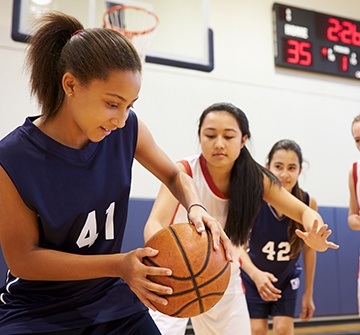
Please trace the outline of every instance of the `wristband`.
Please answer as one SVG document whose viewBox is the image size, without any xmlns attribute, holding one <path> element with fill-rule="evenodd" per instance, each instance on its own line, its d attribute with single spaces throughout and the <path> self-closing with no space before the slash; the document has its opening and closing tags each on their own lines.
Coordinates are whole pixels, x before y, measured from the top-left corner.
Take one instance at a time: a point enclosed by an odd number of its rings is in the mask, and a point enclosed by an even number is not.
<svg viewBox="0 0 360 335">
<path fill-rule="evenodd" d="M 207 211 L 206 207 L 199 203 L 193 203 L 188 207 L 187 212 L 187 218 L 189 223 L 192 223 L 189 217 L 189 214 L 192 207 L 197 206 L 201 207 L 203 209 L 207 212 Z"/>
</svg>

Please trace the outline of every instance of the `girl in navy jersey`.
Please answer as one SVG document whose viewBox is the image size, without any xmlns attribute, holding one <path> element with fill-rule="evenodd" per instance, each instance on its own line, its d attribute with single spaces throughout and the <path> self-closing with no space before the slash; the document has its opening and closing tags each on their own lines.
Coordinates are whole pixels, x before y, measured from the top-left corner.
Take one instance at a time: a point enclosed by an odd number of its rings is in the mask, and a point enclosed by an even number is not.
<svg viewBox="0 0 360 335">
<path fill-rule="evenodd" d="M 329 248 L 338 248 L 335 244 L 328 242 L 327 238 L 331 232 L 327 230 L 319 214 L 292 195 L 283 188 L 273 174 L 255 162 L 246 147 L 246 143 L 250 136 L 249 124 L 246 115 L 237 107 L 229 103 L 215 103 L 207 108 L 200 117 L 198 135 L 202 153 L 188 157 L 178 163 L 178 167 L 193 178 L 200 192 L 202 201 L 214 217 L 222 224 L 232 243 L 232 253 L 234 257 L 229 285 L 222 299 L 210 310 L 191 319 L 195 334 L 217 335 L 232 334 L 251 335 L 250 322 L 240 275 L 239 261 L 247 255 L 241 246 L 246 242 L 249 230 L 261 204 L 263 198 L 284 213 L 290 216 L 295 220 L 302 223 L 307 232 L 296 231 L 311 248 L 323 251 Z M 178 203 L 165 186 L 162 186 L 145 227 L 145 241 L 163 227 L 186 220 L 186 209 Z M 175 318 L 156 312 L 150 312 L 163 335 L 184 335 L 188 319 Z M 269 297 L 278 297 L 279 291 L 271 286 L 268 290 Z M 276 279 L 269 273 L 263 273 L 255 268 L 256 272 L 266 276 L 270 282 Z M 318 223 L 321 227 L 318 231 Z"/>
<path fill-rule="evenodd" d="M 271 203 L 263 201 L 251 231 L 248 247 L 248 254 L 250 258 L 242 258 L 243 269 L 242 276 L 246 290 L 246 295 L 251 321 L 252 335 L 268 335 L 268 317 L 271 316 L 273 320 L 273 333 L 279 335 L 294 335 L 294 317 L 297 293 L 300 283 L 299 277 L 301 269 L 298 263 L 300 251 L 303 251 L 305 275 L 305 287 L 302 299 L 302 311 L 299 317 L 305 321 L 309 320 L 313 315 L 315 308 L 313 300 L 313 285 L 315 273 L 316 252 L 301 241 L 296 235 L 296 229 L 302 228 L 298 220 L 289 219 L 281 208 L 274 208 Z M 284 189 L 296 197 L 315 211 L 317 211 L 317 204 L 314 198 L 310 196 L 299 187 L 298 178 L 302 170 L 303 159 L 301 149 L 298 144 L 291 140 L 282 140 L 274 144 L 269 154 L 266 166 L 280 181 Z M 254 271 L 250 266 L 254 266 L 261 271 Z M 276 277 L 271 279 L 267 273 L 271 273 Z M 253 265 L 248 263 L 252 261 Z"/>
<path fill-rule="evenodd" d="M 147 275 L 171 275 L 170 269 L 144 266 L 142 258 L 156 256 L 157 250 L 142 248 L 123 254 L 119 253 L 126 223 L 133 158 L 137 160 L 164 183 L 188 211 L 191 222 L 202 232 L 205 224 L 212 230 L 214 247 L 218 248 L 221 240 L 230 261 L 230 243 L 220 224 L 204 210 L 196 185 L 188 175 L 180 171 L 156 144 L 148 129 L 136 116 L 132 106 L 138 98 L 141 82 L 141 61 L 132 44 L 119 33 L 105 28 L 86 29 L 73 17 L 56 12 L 50 12 L 41 18 L 35 34 L 31 39 L 27 58 L 30 75 L 31 92 L 37 97 L 42 115 L 27 118 L 23 124 L 0 141 L 0 240 L 3 254 L 9 269 L 5 285 L 0 290 L 0 331 L 2 335 L 14 334 L 103 335 L 141 335 L 160 334 L 148 312 L 148 307 L 154 309 L 152 302 L 167 303 L 162 296 L 171 292 L 171 288 L 158 285 L 147 279 Z"/>
</svg>

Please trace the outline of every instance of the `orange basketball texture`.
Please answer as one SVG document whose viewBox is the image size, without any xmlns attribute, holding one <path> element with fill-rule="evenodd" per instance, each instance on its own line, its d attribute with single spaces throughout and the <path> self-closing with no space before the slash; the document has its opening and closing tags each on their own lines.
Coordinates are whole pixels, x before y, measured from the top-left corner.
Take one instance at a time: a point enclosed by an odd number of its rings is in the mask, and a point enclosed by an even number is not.
<svg viewBox="0 0 360 335">
<path fill-rule="evenodd" d="M 147 246 L 160 251 L 155 257 L 148 258 L 144 258 L 144 264 L 151 266 L 170 268 L 172 271 L 172 276 L 147 276 L 151 281 L 173 288 L 173 294 L 164 296 L 169 301 L 167 306 L 152 302 L 160 312 L 175 317 L 190 317 L 198 315 L 205 312 L 214 306 L 221 298 L 228 285 L 230 277 L 230 264 L 226 259 L 224 248 L 221 245 L 220 250 L 215 251 L 213 248 L 211 233 L 207 230 L 201 234 L 198 233 L 193 225 L 188 223 L 178 223 L 170 226 L 161 230 L 149 239 L 145 246 Z"/>
</svg>

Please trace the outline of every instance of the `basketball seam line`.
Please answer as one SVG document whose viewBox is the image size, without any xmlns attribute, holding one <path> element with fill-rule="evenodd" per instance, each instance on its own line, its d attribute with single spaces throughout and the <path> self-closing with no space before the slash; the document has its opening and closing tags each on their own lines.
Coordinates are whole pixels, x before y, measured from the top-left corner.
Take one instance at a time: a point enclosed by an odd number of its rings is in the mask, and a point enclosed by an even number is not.
<svg viewBox="0 0 360 335">
<path fill-rule="evenodd" d="M 191 281 L 193 282 L 193 286 L 195 289 L 196 295 L 198 299 L 199 303 L 200 311 L 201 313 L 204 312 L 204 308 L 203 304 L 199 290 L 197 286 L 197 283 L 194 276 L 194 273 L 188 260 L 187 256 L 177 235 L 172 226 L 170 226 L 170 231 L 175 239 L 180 250 L 183 256 L 183 258 L 189 271 L 191 275 Z M 205 263 L 208 261 L 208 253 L 207 251 L 207 255 Z M 209 238 L 208 233 L 209 234 L 206 230 L 207 236 Z"/>
<path fill-rule="evenodd" d="M 229 263 L 226 263 L 226 264 L 220 272 L 211 278 L 207 281 L 199 285 L 196 286 L 200 289 L 205 286 L 209 284 L 209 283 L 222 276 L 229 266 Z M 171 294 L 170 297 L 172 297 L 184 294 L 190 293 L 195 289 L 193 288 L 191 289 L 185 290 L 175 293 Z M 204 297 L 206 296 L 201 296 Z"/>
</svg>

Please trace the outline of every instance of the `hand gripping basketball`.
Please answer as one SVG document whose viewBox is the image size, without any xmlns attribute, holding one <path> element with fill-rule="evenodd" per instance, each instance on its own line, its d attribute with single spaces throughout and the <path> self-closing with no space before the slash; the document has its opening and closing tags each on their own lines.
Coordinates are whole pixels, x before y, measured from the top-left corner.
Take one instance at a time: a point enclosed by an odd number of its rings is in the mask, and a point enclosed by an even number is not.
<svg viewBox="0 0 360 335">
<path fill-rule="evenodd" d="M 144 264 L 151 266 L 169 268 L 173 271 L 171 276 L 148 276 L 149 279 L 159 284 L 173 288 L 173 295 L 163 296 L 169 301 L 166 306 L 157 303 L 153 303 L 160 312 L 175 317 L 190 317 L 198 315 L 205 312 L 211 308 L 220 300 L 228 285 L 230 277 L 230 264 L 226 259 L 224 248 L 222 246 L 216 251 L 212 246 L 212 240 L 210 231 L 206 229 L 205 233 L 199 234 L 194 226 L 188 223 L 178 223 L 161 230 L 149 239 L 145 246 L 158 250 L 160 252 L 154 257 L 148 258 L 144 258 Z"/>
</svg>

